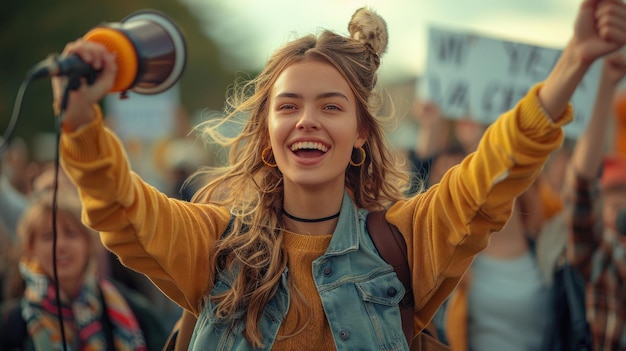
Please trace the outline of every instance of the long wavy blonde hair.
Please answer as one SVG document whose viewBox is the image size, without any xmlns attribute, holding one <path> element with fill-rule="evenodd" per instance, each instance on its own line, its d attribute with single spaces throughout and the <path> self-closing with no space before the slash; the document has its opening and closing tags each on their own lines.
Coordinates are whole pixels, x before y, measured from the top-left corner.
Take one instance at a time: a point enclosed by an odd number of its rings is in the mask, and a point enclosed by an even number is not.
<svg viewBox="0 0 626 351">
<path fill-rule="evenodd" d="M 211 256 L 211 266 L 218 270 L 236 266 L 238 275 L 229 291 L 209 297 L 217 304 L 216 315 L 226 322 L 245 322 L 244 335 L 253 347 L 262 347 L 260 331 L 257 324 L 262 315 L 264 306 L 276 293 L 283 272 L 287 264 L 287 258 L 281 244 L 283 224 L 280 219 L 283 202 L 283 179 L 280 170 L 264 164 L 261 150 L 269 146 L 267 119 L 271 88 L 278 77 L 289 65 L 306 60 L 314 60 L 330 64 L 340 72 L 349 84 L 356 98 L 358 127 L 368 139 L 364 147 L 367 156 L 364 164 L 358 167 L 348 166 L 345 175 L 345 183 L 357 206 L 372 210 L 381 209 L 402 198 L 408 182 L 408 176 L 385 142 L 383 126 L 374 116 L 381 106 L 382 100 L 380 94 L 374 91 L 380 56 L 372 47 L 349 37 L 342 36 L 329 31 L 324 31 L 317 36 L 310 35 L 293 40 L 275 52 L 264 69 L 255 79 L 236 85 L 232 95 L 227 101 L 226 116 L 200 126 L 211 138 L 229 149 L 228 166 L 204 170 L 196 175 L 208 176 L 209 182 L 198 191 L 192 201 L 217 203 L 230 209 L 233 218 L 229 235 L 224 236 L 217 244 Z M 220 134 L 220 126 L 240 120 L 243 115 L 246 119 L 242 131 L 233 139 Z M 352 158 L 358 161 L 361 157 L 357 149 Z M 243 321 L 235 319 L 243 313 Z"/>
</svg>

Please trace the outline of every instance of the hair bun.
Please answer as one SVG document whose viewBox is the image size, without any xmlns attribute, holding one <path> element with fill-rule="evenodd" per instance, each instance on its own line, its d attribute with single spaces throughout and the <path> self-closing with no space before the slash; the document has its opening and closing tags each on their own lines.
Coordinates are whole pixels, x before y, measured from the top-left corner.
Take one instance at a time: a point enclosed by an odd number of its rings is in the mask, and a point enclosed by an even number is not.
<svg viewBox="0 0 626 351">
<path fill-rule="evenodd" d="M 354 13 L 349 23 L 348 29 L 352 39 L 356 40 L 365 45 L 369 45 L 380 57 L 387 50 L 388 38 L 387 25 L 383 18 L 372 10 L 366 7 L 362 7 Z"/>
</svg>

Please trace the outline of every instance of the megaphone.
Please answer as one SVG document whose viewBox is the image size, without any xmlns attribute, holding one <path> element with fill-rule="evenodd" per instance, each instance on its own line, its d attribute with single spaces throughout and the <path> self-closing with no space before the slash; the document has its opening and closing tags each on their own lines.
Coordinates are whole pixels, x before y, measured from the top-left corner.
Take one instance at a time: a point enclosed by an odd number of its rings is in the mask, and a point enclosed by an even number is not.
<svg viewBox="0 0 626 351">
<path fill-rule="evenodd" d="M 116 54 L 117 71 L 114 84 L 110 91 L 124 93 L 130 90 L 140 94 L 155 94 L 163 92 L 173 86 L 178 80 L 182 74 L 186 65 L 186 45 L 185 40 L 176 23 L 164 14 L 155 10 L 142 10 L 131 14 L 118 23 L 104 23 L 93 28 L 83 36 L 83 40 L 97 42 L 105 46 L 109 52 Z M 90 65 L 81 60 L 77 54 L 61 58 L 57 56 L 43 61 L 33 68 L 28 75 L 31 79 L 47 76 L 73 76 L 86 77 L 97 73 Z"/>
</svg>

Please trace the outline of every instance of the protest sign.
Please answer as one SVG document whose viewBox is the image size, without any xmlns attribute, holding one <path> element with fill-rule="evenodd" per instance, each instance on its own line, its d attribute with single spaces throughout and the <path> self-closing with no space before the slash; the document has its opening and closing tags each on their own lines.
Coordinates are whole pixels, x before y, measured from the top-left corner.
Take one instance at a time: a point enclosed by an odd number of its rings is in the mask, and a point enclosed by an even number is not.
<svg viewBox="0 0 626 351">
<path fill-rule="evenodd" d="M 418 90 L 423 98 L 438 103 L 444 115 L 449 118 L 456 119 L 467 117 L 483 123 L 490 123 L 502 113 L 512 108 L 526 93 L 530 88 L 547 77 L 563 50 L 498 39 L 474 33 L 457 32 L 433 27 L 429 29 L 429 41 L 426 68 Z M 576 138 L 587 125 L 593 106 L 600 76 L 601 62 L 595 62 L 589 70 L 575 92 L 571 101 L 575 110 L 575 120 L 564 128 L 567 137 Z"/>
</svg>

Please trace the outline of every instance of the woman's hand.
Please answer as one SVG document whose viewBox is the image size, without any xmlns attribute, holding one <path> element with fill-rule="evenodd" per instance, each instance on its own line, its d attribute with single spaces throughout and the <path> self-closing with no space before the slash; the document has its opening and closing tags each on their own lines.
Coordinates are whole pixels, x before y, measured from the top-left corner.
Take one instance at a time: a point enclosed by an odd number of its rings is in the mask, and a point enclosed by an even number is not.
<svg viewBox="0 0 626 351">
<path fill-rule="evenodd" d="M 115 82 L 117 67 L 114 54 L 108 52 L 102 44 L 91 41 L 87 41 L 81 39 L 67 44 L 63 52 L 62 57 L 74 54 L 80 56 L 83 61 L 89 64 L 96 70 L 100 71 L 97 75 L 95 80 L 92 84 L 88 84 L 85 78 L 80 79 L 81 83 L 77 90 L 69 90 L 69 95 L 62 123 L 63 130 L 71 132 L 92 121 L 95 117 L 95 113 L 93 105 L 99 102 L 110 90 Z M 64 78 L 54 77 L 52 80 L 52 87 L 55 108 L 61 106 L 61 102 L 64 91 Z"/>
<path fill-rule="evenodd" d="M 414 150 L 417 156 L 423 160 L 436 156 L 449 146 L 449 141 L 450 130 L 448 121 L 443 115 L 437 103 L 430 101 L 419 101 L 415 103 L 412 111 L 415 119 L 418 125 L 418 134 L 416 138 L 416 145 Z"/>
<path fill-rule="evenodd" d="M 572 45 L 577 51 L 579 56 L 583 63 L 592 64 L 595 60 L 619 49 L 626 43 L 626 4 L 621 0 L 585 0 L 581 5 L 574 27 L 574 35 L 572 39 Z"/>
<path fill-rule="evenodd" d="M 559 119 L 566 108 L 575 90 L 594 61 L 619 49 L 626 43 L 626 5 L 620 0 L 585 0 L 581 5 L 574 26 L 574 34 L 557 63 L 539 92 L 539 98 L 544 109 L 549 117 L 555 121 Z"/>
<path fill-rule="evenodd" d="M 432 101 L 422 101 L 420 100 L 415 103 L 413 107 L 413 115 L 416 121 L 420 127 L 429 127 L 444 122 L 444 118 L 438 104 Z"/>
</svg>

